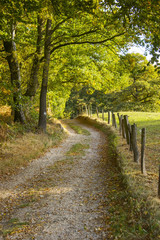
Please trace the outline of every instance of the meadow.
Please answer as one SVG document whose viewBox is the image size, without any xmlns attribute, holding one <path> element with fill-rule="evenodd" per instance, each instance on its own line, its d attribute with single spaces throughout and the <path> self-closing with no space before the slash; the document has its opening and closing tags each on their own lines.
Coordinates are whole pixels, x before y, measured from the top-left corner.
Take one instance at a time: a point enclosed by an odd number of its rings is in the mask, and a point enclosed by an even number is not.
<svg viewBox="0 0 160 240">
<path fill-rule="evenodd" d="M 141 153 L 141 129 L 146 127 L 146 134 L 145 157 L 145 163 L 146 167 L 147 175 L 141 174 L 140 163 L 138 164 L 133 161 L 133 152 L 129 151 L 129 147 L 126 142 L 119 133 L 119 122 L 117 114 L 115 112 L 117 124 L 118 125 L 117 130 L 115 129 L 117 136 L 118 140 L 117 147 L 118 151 L 120 152 L 123 159 L 123 170 L 125 174 L 129 180 L 134 186 L 138 186 L 140 192 L 145 194 L 147 191 L 149 196 L 157 200 L 158 182 L 159 173 L 160 157 L 160 113 L 152 112 L 119 112 L 120 115 L 128 115 L 129 123 L 131 124 L 135 123 L 137 127 L 137 141 L 138 145 L 139 153 Z M 107 111 L 104 115 L 104 120 L 108 123 L 108 114 Z M 102 120 L 102 115 L 100 112 L 99 116 Z M 94 113 L 92 117 L 98 117 Z"/>
</svg>

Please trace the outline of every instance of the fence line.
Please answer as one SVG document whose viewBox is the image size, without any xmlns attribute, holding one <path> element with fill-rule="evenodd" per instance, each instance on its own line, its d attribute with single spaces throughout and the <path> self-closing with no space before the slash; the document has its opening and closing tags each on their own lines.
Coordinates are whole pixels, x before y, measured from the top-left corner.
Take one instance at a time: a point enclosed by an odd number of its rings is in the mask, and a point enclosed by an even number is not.
<svg viewBox="0 0 160 240">
<path fill-rule="evenodd" d="M 135 123 L 131 125 L 129 122 L 128 117 L 127 115 L 120 115 L 118 112 L 117 115 L 119 122 L 119 132 L 121 136 L 125 139 L 126 139 L 126 143 L 129 145 L 129 149 L 132 153 L 133 151 L 133 158 L 134 162 L 139 163 L 140 161 L 141 169 L 141 173 L 145 175 L 147 174 L 145 166 L 145 154 L 146 134 L 146 130 L 145 128 L 141 129 L 141 152 L 139 153 L 137 142 L 137 127 Z M 114 112 L 108 111 L 108 124 L 117 129 L 118 128 L 117 126 L 116 117 Z M 98 107 L 97 107 L 94 109 L 91 107 L 92 105 L 89 107 L 85 107 L 85 109 L 90 109 L 87 111 L 88 110 L 85 111 L 86 113 L 89 117 L 92 116 L 92 112 L 96 112 L 97 118 L 100 119 L 100 112 Z M 159 167 L 159 172 L 158 191 L 158 196 L 160 199 L 160 165 Z M 105 121 L 104 114 L 104 109 L 103 107 L 101 112 L 102 114 L 102 120 Z"/>
</svg>

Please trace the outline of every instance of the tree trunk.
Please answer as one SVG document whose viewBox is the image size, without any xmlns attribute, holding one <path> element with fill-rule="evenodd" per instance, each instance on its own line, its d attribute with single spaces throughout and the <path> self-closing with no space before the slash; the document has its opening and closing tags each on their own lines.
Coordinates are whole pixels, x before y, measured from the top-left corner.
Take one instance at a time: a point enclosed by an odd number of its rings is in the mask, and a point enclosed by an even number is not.
<svg viewBox="0 0 160 240">
<path fill-rule="evenodd" d="M 31 96 L 29 97 L 35 96 L 37 90 L 39 86 L 38 75 L 40 65 L 40 61 L 41 45 L 43 33 L 42 32 L 43 24 L 43 20 L 38 15 L 38 20 L 37 31 L 38 35 L 37 39 L 37 43 L 36 52 L 33 58 L 32 68 L 31 70 L 30 79 L 28 83 L 27 88 L 25 95 L 26 96 Z"/>
<path fill-rule="evenodd" d="M 44 63 L 43 70 L 42 83 L 41 87 L 40 102 L 39 116 L 39 120 L 38 127 L 42 129 L 44 131 L 46 131 L 46 121 L 47 117 L 46 100 L 47 93 L 48 77 L 49 70 L 50 56 L 50 52 L 51 34 L 51 20 L 49 19 L 47 20 L 46 29 L 45 43 L 44 50 Z"/>
<path fill-rule="evenodd" d="M 11 75 L 11 82 L 13 89 L 13 100 L 14 104 L 13 108 L 14 114 L 14 121 L 18 121 L 24 124 L 25 118 L 21 103 L 21 83 L 20 85 L 21 80 L 20 69 L 19 64 L 17 59 L 16 46 L 15 41 L 14 43 L 15 31 L 15 27 L 16 26 L 12 25 L 11 30 L 11 40 L 5 41 L 3 41 L 5 52 L 6 50 L 7 55 L 6 59 L 7 59 Z"/>
</svg>

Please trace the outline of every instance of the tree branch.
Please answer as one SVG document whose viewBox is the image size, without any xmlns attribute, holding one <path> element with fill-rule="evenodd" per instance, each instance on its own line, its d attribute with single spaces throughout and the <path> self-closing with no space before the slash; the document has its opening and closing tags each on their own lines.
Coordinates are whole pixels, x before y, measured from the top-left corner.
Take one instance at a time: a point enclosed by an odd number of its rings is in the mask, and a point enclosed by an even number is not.
<svg viewBox="0 0 160 240">
<path fill-rule="evenodd" d="M 76 38 L 81 37 L 87 35 L 91 33 L 93 33 L 97 32 L 97 29 L 93 29 L 95 30 L 90 30 L 90 31 L 75 35 L 72 35 L 64 38 L 63 40 L 64 42 L 65 41 L 71 38 Z M 65 36 L 67 34 L 64 33 L 63 35 L 55 37 L 56 38 L 52 39 L 52 42 L 57 39 Z M 53 46 L 61 42 L 62 42 L 62 40 L 59 41 L 54 43 L 51 43 L 52 45 Z"/>
<path fill-rule="evenodd" d="M 61 25 L 71 17 L 69 17 L 65 19 L 60 22 L 51 30 L 50 29 L 50 34 L 53 34 L 60 26 Z"/>
<path fill-rule="evenodd" d="M 65 43 L 59 45 L 55 47 L 51 50 L 51 54 L 56 50 L 62 47 L 72 45 L 88 44 L 101 44 L 105 42 L 109 41 L 117 37 L 121 36 L 125 34 L 125 32 L 124 32 L 117 34 L 109 38 L 103 40 L 97 41 L 86 41 L 88 40 L 84 41 L 78 42 L 77 41 Z"/>
<path fill-rule="evenodd" d="M 97 32 L 98 29 L 93 29 L 95 30 L 91 30 L 87 32 L 82 33 L 78 35 L 79 34 L 75 35 L 72 35 L 70 36 L 74 38 L 75 36 L 75 38 L 78 37 L 80 37 L 84 36 L 88 34 Z"/>
</svg>

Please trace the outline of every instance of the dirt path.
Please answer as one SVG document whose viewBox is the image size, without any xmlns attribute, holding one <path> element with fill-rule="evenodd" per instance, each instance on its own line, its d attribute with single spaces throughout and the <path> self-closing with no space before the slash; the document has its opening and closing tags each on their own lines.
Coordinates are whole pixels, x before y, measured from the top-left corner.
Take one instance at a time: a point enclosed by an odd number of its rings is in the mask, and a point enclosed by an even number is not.
<svg viewBox="0 0 160 240">
<path fill-rule="evenodd" d="M 108 174 L 104 168 L 103 160 L 100 155 L 101 147 L 105 143 L 105 138 L 102 133 L 88 126 L 81 125 L 79 122 L 74 121 L 75 124 L 80 125 L 91 133 L 89 136 L 77 134 L 69 128 L 69 137 L 59 147 L 51 149 L 45 156 L 32 162 L 31 165 L 21 171 L 18 175 L 13 177 L 7 182 L 0 184 L 2 210 L 1 217 L 2 219 L 0 240 L 18 239 L 29 240 L 33 239 L 38 240 L 97 240 L 108 239 L 108 235 L 107 231 L 108 227 L 106 222 L 107 216 L 107 187 L 106 182 Z M 85 150 L 85 155 L 80 155 L 74 153 L 70 155 L 66 154 L 71 148 L 71 147 L 78 143 L 85 145 L 89 144 L 89 148 Z"/>
</svg>

